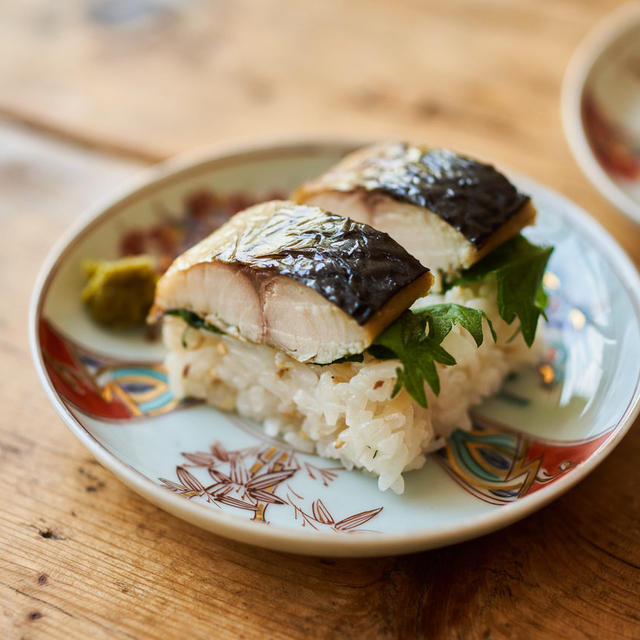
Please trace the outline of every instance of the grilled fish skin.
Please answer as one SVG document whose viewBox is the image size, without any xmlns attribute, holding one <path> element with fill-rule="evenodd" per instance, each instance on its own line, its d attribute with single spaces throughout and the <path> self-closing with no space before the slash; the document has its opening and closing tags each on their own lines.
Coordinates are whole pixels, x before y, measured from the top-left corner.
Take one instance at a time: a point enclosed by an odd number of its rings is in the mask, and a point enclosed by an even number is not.
<svg viewBox="0 0 640 640">
<path fill-rule="evenodd" d="M 175 309 L 189 309 L 229 335 L 258 344 L 267 344 L 283 351 L 301 362 L 328 363 L 348 355 L 359 354 L 370 345 L 377 335 L 417 299 L 428 292 L 433 280 L 432 273 L 386 234 L 368 226 L 314 207 L 283 201 L 273 201 L 254 206 L 238 214 L 212 234 L 177 258 L 157 284 L 155 302 L 149 318 L 156 319 L 164 312 Z"/>
<path fill-rule="evenodd" d="M 315 205 L 368 224 L 389 234 L 423 263 L 447 276 L 469 267 L 536 219 L 536 211 L 528 197 L 522 194 L 495 168 L 445 149 L 432 149 L 401 143 L 386 143 L 365 148 L 350 154 L 323 175 L 300 186 L 291 197 L 296 202 Z"/>
</svg>

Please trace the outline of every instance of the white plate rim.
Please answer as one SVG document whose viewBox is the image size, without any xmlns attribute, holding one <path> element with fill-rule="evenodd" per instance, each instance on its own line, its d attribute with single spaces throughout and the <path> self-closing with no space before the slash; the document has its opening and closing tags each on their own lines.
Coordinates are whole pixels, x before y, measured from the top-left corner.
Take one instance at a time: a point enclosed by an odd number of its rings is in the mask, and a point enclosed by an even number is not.
<svg viewBox="0 0 640 640">
<path fill-rule="evenodd" d="M 238 146 L 189 154 L 148 169 L 131 183 L 86 212 L 62 235 L 45 260 L 37 278 L 32 295 L 28 319 L 30 348 L 39 379 L 55 409 L 70 430 L 94 456 L 102 464 L 131 489 L 160 508 L 188 522 L 227 538 L 271 549 L 309 555 L 336 556 L 377 556 L 415 552 L 455 543 L 485 534 L 506 526 L 539 509 L 564 493 L 583 479 L 614 449 L 627 432 L 640 411 L 640 375 L 637 380 L 632 397 L 617 423 L 614 435 L 591 456 L 573 471 L 540 491 L 477 517 L 464 526 L 441 525 L 422 532 L 396 533 L 364 533 L 351 536 L 254 522 L 187 500 L 164 489 L 107 451 L 81 424 L 59 398 L 46 372 L 38 338 L 38 326 L 45 295 L 59 265 L 72 246 L 106 217 L 168 181 L 180 180 L 188 173 L 231 162 L 241 162 L 264 155 L 320 151 L 340 153 L 355 146 L 353 141 L 306 140 L 286 143 Z M 562 205 L 564 217 L 574 222 L 578 234 L 586 238 L 607 260 L 619 277 L 632 303 L 636 317 L 640 322 L 640 275 L 626 254 L 604 228 L 573 202 L 531 179 L 518 177 L 518 182 L 533 191 L 545 191 Z"/>
<path fill-rule="evenodd" d="M 640 224 L 640 205 L 619 188 L 597 160 L 585 133 L 582 121 L 581 110 L 582 97 L 587 78 L 596 61 L 608 46 L 624 32 L 640 23 L 640 4 L 635 2 L 624 5 L 606 17 L 593 28 L 582 41 L 571 58 L 564 75 L 561 92 L 561 113 L 564 132 L 575 160 L 585 175 L 605 198 L 618 209 L 636 222 Z"/>
</svg>

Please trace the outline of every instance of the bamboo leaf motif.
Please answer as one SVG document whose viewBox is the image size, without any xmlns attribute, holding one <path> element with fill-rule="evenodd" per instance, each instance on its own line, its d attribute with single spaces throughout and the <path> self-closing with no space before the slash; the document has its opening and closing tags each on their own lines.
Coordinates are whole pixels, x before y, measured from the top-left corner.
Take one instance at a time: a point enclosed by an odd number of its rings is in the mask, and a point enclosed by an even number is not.
<svg viewBox="0 0 640 640">
<path fill-rule="evenodd" d="M 344 519 L 335 524 L 335 528 L 340 531 L 350 530 L 356 527 L 363 525 L 381 512 L 384 507 L 379 507 L 379 508 L 366 511 L 355 514 Z"/>
<path fill-rule="evenodd" d="M 312 504 L 312 512 L 315 519 L 319 522 L 323 524 L 333 524 L 334 520 L 330 513 L 324 504 L 321 499 L 316 499 Z"/>
<path fill-rule="evenodd" d="M 228 495 L 224 495 L 222 496 L 214 498 L 223 504 L 241 509 L 254 511 L 258 509 L 258 504 L 251 504 Z"/>
<path fill-rule="evenodd" d="M 195 476 L 182 466 L 178 466 L 176 469 L 176 474 L 180 482 L 186 487 L 200 494 L 206 493 L 205 488 Z"/>
<path fill-rule="evenodd" d="M 170 480 L 161 477 L 159 479 L 162 484 L 168 489 L 173 492 L 178 493 L 183 493 L 187 491 L 184 486 L 180 484 Z"/>
<path fill-rule="evenodd" d="M 204 467 L 215 466 L 216 462 L 216 458 L 212 454 L 198 451 L 199 452 L 189 453 L 183 452 L 180 454 L 195 466 Z"/>
<path fill-rule="evenodd" d="M 222 462 L 229 462 L 229 455 L 225 447 L 223 447 L 220 443 L 216 443 L 211 446 L 211 452 L 214 457 Z"/>
<path fill-rule="evenodd" d="M 285 469 L 285 470 L 270 472 L 256 476 L 247 482 L 246 485 L 249 490 L 260 489 L 264 489 L 272 486 L 276 486 L 296 473 L 297 469 Z"/>
<path fill-rule="evenodd" d="M 285 504 L 284 500 L 278 496 L 267 491 L 261 490 L 251 490 L 250 495 L 257 500 L 263 502 L 273 504 Z"/>
<path fill-rule="evenodd" d="M 208 471 L 210 476 L 218 483 L 228 484 L 232 482 L 231 478 L 227 475 L 221 471 L 212 467 L 208 467 Z"/>
<path fill-rule="evenodd" d="M 321 481 L 325 488 L 337 478 L 341 467 L 318 467 L 308 462 L 302 467 L 291 453 L 271 447 L 253 447 L 237 450 L 228 450 L 218 442 L 211 446 L 210 451 L 182 452 L 182 456 L 187 462 L 176 467 L 177 482 L 163 478 L 158 479 L 166 489 L 189 498 L 204 497 L 219 507 L 223 505 L 252 512 L 254 520 L 258 515 L 264 521 L 264 512 L 269 505 L 288 505 L 293 508 L 293 518 L 301 521 L 301 525 L 317 529 L 325 527 L 331 530 L 349 532 L 368 522 L 382 511 L 382 507 L 354 514 L 337 522 L 320 497 L 312 501 L 310 514 L 300 505 L 296 504 L 288 493 L 286 500 L 276 494 L 277 487 L 301 470 L 305 470 L 309 478 Z M 204 469 L 214 482 L 206 487 L 187 467 Z M 299 500 L 303 500 L 303 496 L 293 493 Z"/>
</svg>

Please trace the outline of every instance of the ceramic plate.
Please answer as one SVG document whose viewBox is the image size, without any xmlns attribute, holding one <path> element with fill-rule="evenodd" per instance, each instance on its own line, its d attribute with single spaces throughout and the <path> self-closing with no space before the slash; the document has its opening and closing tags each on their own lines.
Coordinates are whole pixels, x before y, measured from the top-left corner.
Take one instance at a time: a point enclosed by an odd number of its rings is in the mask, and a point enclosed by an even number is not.
<svg viewBox="0 0 640 640">
<path fill-rule="evenodd" d="M 540 212 L 538 224 L 526 232 L 534 241 L 556 245 L 544 283 L 550 295 L 545 349 L 539 363 L 508 378 L 501 392 L 476 409 L 472 432 L 455 431 L 445 448 L 429 457 L 423 469 L 407 473 L 405 494 L 379 493 L 376 480 L 360 472 L 343 470 L 336 462 L 304 454 L 264 435 L 256 424 L 200 404 L 179 404 L 171 397 L 162 363 L 163 347 L 144 331 L 108 332 L 93 324 L 78 299 L 84 280 L 81 265 L 85 258 L 112 258 L 130 251 L 152 251 L 165 258 L 251 202 L 289 192 L 295 185 L 334 164 L 348 149 L 341 144 L 296 144 L 236 153 L 157 170 L 143 183 L 90 215 L 68 233 L 45 264 L 34 294 L 30 319 L 33 356 L 43 385 L 63 420 L 93 454 L 131 488 L 172 514 L 219 534 L 261 546 L 298 553 L 336 555 L 378 555 L 426 549 L 474 537 L 514 522 L 557 497 L 591 471 L 619 442 L 638 412 L 640 353 L 640 283 L 637 272 L 608 234 L 572 203 L 527 179 L 515 179 L 524 192 L 531 194 Z M 229 490 L 222 498 L 211 490 L 213 481 L 207 470 L 213 465 L 225 475 Z M 273 497 L 264 502 L 265 490 Z"/>
<path fill-rule="evenodd" d="M 565 76 L 562 101 L 564 128 L 574 156 L 587 176 L 608 200 L 640 224 L 640 4 L 635 2 L 619 9 L 595 28 L 576 51 Z"/>
</svg>

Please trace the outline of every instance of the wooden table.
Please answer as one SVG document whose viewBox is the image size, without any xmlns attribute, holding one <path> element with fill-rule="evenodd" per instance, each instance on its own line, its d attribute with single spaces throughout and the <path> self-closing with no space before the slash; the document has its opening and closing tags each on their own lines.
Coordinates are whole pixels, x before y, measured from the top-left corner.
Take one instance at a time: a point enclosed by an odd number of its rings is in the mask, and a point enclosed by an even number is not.
<svg viewBox="0 0 640 640">
<path fill-rule="evenodd" d="M 92 459 L 58 419 L 37 382 L 28 351 L 26 320 L 29 295 L 37 270 L 54 240 L 81 211 L 142 166 L 199 145 L 299 136 L 401 136 L 457 147 L 538 179 L 577 201 L 605 225 L 638 263 L 640 259 L 640 228 L 616 212 L 588 183 L 571 157 L 559 123 L 559 90 L 567 60 L 588 29 L 620 2 L 608 0 L 514 0 L 436 2 L 360 0 L 307 3 L 291 0 L 208 2 L 204 0 L 89 1 L 3 0 L 0 10 L 0 276 L 3 305 L 0 311 L 1 403 L 0 442 L 0 639 L 282 638 L 364 637 L 369 638 L 640 638 L 640 499 L 639 488 L 640 431 L 636 425 L 619 448 L 585 481 L 549 507 L 511 527 L 475 541 L 411 556 L 364 560 L 295 557 L 253 548 L 208 534 L 166 514 L 135 495 Z"/>
</svg>

